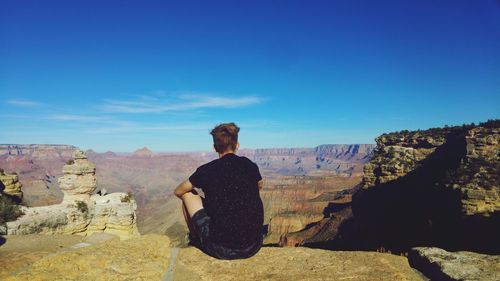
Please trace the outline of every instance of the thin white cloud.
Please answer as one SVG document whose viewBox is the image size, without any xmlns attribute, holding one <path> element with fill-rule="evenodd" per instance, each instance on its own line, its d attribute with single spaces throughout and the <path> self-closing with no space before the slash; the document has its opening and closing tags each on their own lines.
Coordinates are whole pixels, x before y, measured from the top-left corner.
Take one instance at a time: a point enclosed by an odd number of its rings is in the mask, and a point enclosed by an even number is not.
<svg viewBox="0 0 500 281">
<path fill-rule="evenodd" d="M 262 101 L 260 98 L 252 96 L 236 98 L 232 98 L 212 96 L 186 95 L 188 96 L 182 96 L 183 99 L 190 101 L 184 105 L 186 109 L 203 108 L 212 108 L 216 107 L 227 108 L 233 108 L 242 107 L 246 106 L 260 103 Z"/>
<path fill-rule="evenodd" d="M 42 104 L 38 102 L 30 100 L 20 99 L 12 99 L 7 101 L 8 104 L 21 107 L 34 107 L 41 106 Z"/>
<path fill-rule="evenodd" d="M 156 113 L 176 111 L 182 111 L 209 108 L 235 108 L 248 106 L 260 103 L 264 100 L 255 96 L 233 97 L 227 97 L 202 94 L 184 94 L 167 101 L 162 101 L 156 98 L 143 98 L 140 100 L 135 101 L 125 100 L 105 100 L 105 104 L 100 107 L 101 110 L 108 113 Z"/>
<path fill-rule="evenodd" d="M 98 116 L 80 115 L 62 114 L 58 114 L 56 115 L 52 115 L 48 117 L 48 119 L 60 121 L 78 121 L 91 122 L 106 121 L 110 120 L 110 118 L 105 116 Z"/>
<path fill-rule="evenodd" d="M 65 122 L 81 123 L 102 124 L 107 124 L 115 126 L 113 127 L 120 126 L 134 126 L 137 124 L 132 122 L 124 120 L 117 119 L 112 116 L 101 116 L 85 115 L 63 114 L 57 114 L 46 117 L 46 119 Z"/>
<path fill-rule="evenodd" d="M 86 130 L 86 133 L 99 134 L 129 133 L 148 132 L 170 132 L 168 133 L 191 131 L 199 131 L 206 130 L 212 125 L 204 124 L 187 124 L 165 125 L 164 124 L 154 125 L 122 124 L 121 126 L 107 127 L 90 128 Z"/>
</svg>

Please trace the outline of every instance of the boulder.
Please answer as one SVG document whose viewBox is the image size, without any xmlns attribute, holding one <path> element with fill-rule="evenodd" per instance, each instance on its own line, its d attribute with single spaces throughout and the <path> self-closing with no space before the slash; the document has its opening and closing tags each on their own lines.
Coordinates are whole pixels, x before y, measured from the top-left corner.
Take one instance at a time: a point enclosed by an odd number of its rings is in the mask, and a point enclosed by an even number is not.
<svg viewBox="0 0 500 281">
<path fill-rule="evenodd" d="M 500 276 L 500 255 L 488 255 L 471 252 L 462 251 L 458 252 L 449 252 L 439 248 L 429 247 L 418 247 L 411 250 L 408 257 L 410 265 L 424 274 L 432 280 L 475 280 L 480 281 L 499 280 Z"/>
</svg>

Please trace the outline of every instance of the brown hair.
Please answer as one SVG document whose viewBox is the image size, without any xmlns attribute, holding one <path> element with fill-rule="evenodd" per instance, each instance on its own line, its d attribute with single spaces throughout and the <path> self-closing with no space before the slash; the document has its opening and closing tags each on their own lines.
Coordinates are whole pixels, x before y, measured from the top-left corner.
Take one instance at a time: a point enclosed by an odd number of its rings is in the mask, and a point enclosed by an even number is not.
<svg viewBox="0 0 500 281">
<path fill-rule="evenodd" d="M 215 150 L 219 153 L 223 153 L 229 150 L 236 150 L 237 145 L 238 141 L 238 133 L 240 129 L 235 123 L 231 122 L 232 123 L 225 123 L 217 125 L 210 133 L 213 137 L 214 145 Z"/>
</svg>

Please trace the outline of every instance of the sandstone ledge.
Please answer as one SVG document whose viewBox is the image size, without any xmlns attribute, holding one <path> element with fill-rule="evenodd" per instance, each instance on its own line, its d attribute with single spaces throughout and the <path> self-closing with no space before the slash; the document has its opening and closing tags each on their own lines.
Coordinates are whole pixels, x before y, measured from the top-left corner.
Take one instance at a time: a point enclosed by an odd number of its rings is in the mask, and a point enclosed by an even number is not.
<svg viewBox="0 0 500 281">
<path fill-rule="evenodd" d="M 429 247 L 418 247 L 412 249 L 409 254 L 409 263 L 415 268 L 419 270 L 432 280 L 454 281 L 463 280 L 475 280 L 479 281 L 500 280 L 500 255 L 488 255 L 465 251 L 453 252 L 449 252 L 439 248 Z"/>
<path fill-rule="evenodd" d="M 369 252 L 338 252 L 305 248 L 264 248 L 255 256 L 246 260 L 224 261 L 215 259 L 207 256 L 195 248 L 181 248 L 175 260 L 168 262 L 174 256 L 168 237 L 159 235 L 146 235 L 124 241 L 113 240 L 96 245 L 60 252 L 37 261 L 30 266 L 9 276 L 4 280 L 169 280 L 333 280 L 426 280 L 409 266 L 406 258 L 394 255 Z M 166 278 L 169 265 L 174 272 Z"/>
</svg>

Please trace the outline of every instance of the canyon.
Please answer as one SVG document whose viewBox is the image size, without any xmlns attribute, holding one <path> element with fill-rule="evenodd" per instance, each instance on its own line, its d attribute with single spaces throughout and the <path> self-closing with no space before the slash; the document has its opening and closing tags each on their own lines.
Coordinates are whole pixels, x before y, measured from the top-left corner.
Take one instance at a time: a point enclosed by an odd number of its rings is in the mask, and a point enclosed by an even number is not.
<svg viewBox="0 0 500 281">
<path fill-rule="evenodd" d="M 265 245 L 306 246 L 297 248 L 284 248 L 265 247 L 253 258 L 235 264 L 213 259 L 184 244 L 182 238 L 186 231 L 178 201 L 172 194 L 173 188 L 192 173 L 198 166 L 215 158 L 216 154 L 203 152 L 181 153 L 155 153 L 144 147 L 131 154 L 86 151 L 87 159 L 95 165 L 95 186 L 91 180 L 92 193 L 84 196 L 101 196 L 110 192 L 130 192 L 137 202 L 137 224 L 142 235 L 124 242 L 107 237 L 96 239 L 113 240 L 103 244 L 95 243 L 96 238 L 89 237 L 81 248 L 66 249 L 54 256 L 28 256 L 34 261 L 27 269 L 14 272 L 15 265 L 1 275 L 12 279 L 63 276 L 74 266 L 94 269 L 87 279 L 94 279 L 102 274 L 134 278 L 138 276 L 172 276 L 179 280 L 202 277 L 208 280 L 244 275 L 267 279 L 285 280 L 289 278 L 333 280 L 346 277 L 362 280 L 426 280 L 421 274 L 410 268 L 407 263 L 433 280 L 492 280 L 498 275 L 500 249 L 498 245 L 500 214 L 500 120 L 491 120 L 485 123 L 412 131 L 402 131 L 383 134 L 376 139 L 376 145 L 327 145 L 306 149 L 244 149 L 239 152 L 258 164 L 265 181 L 261 194 L 265 208 Z M 64 202 L 82 194 L 78 192 L 66 197 L 65 177 L 87 171 L 93 164 L 74 167 L 71 160 L 84 159 L 73 146 L 42 147 L 43 153 L 35 153 L 37 145 L 4 145 L 0 159 L 5 190 L 25 204 L 37 205 L 52 201 Z M 0 255 L 15 263 L 19 261 L 8 248 L 17 246 L 0 247 Z M 141 266 L 127 267 L 129 254 Z M 30 192 L 30 183 L 42 182 L 45 190 L 35 186 Z M 47 169 L 37 162 L 40 156 L 49 164 Z M 7 235 L 7 241 L 24 239 Z M 98 258 L 101 252 L 107 254 L 104 260 Z M 147 270 L 153 263 L 158 270 Z M 107 264 L 111 256 L 113 271 Z M 56 177 L 61 185 L 52 185 Z M 54 154 L 57 149 L 68 150 Z M 63 238 L 68 243 L 76 240 Z M 215 265 L 218 271 L 209 271 Z M 65 168 L 51 169 L 58 165 Z"/>
<path fill-rule="evenodd" d="M 238 154 L 247 157 L 257 163 L 265 182 L 261 195 L 265 208 L 266 244 L 278 244 L 283 234 L 301 230 L 325 217 L 325 211 L 333 198 L 338 197 L 337 193 L 361 184 L 364 163 L 370 158 L 375 145 L 361 145 L 322 145 L 312 148 L 241 149 Z M 94 193 L 103 190 L 107 192 L 131 192 L 137 204 L 137 222 L 140 233 L 155 233 L 168 235 L 174 243 L 183 243 L 183 237 L 187 231 L 180 208 L 180 201 L 171 194 L 176 185 L 188 178 L 197 167 L 216 158 L 217 154 L 206 152 L 174 153 L 154 153 L 145 147 L 131 153 L 117 153 L 113 152 L 97 153 L 91 150 L 85 151 L 89 161 L 95 164 L 97 184 Z M 0 166 L 4 169 L 18 174 L 19 180 L 23 185 L 24 204 L 30 206 L 43 206 L 62 203 L 63 194 L 56 180 L 62 176 L 62 168 L 77 148 L 69 145 L 0 145 Z"/>
</svg>

